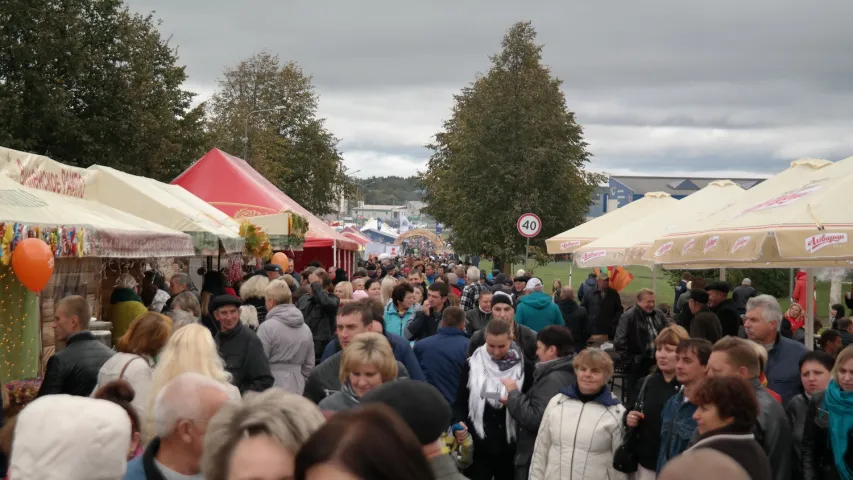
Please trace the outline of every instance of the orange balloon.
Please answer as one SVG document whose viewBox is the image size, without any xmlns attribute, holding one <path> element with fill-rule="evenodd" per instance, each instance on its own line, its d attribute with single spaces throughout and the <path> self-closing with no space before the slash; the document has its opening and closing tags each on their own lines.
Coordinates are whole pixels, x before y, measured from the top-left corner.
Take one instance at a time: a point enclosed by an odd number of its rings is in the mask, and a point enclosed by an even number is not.
<svg viewBox="0 0 853 480">
<path fill-rule="evenodd" d="M 278 252 L 273 255 L 271 262 L 272 264 L 276 264 L 282 267 L 283 271 L 288 269 L 289 261 L 288 257 L 283 252 Z"/>
<path fill-rule="evenodd" d="M 52 275 L 54 268 L 54 256 L 49 246 L 39 238 L 29 238 L 18 243 L 13 252 L 11 260 L 13 271 L 22 284 L 32 291 L 39 292 L 46 287 Z"/>
</svg>

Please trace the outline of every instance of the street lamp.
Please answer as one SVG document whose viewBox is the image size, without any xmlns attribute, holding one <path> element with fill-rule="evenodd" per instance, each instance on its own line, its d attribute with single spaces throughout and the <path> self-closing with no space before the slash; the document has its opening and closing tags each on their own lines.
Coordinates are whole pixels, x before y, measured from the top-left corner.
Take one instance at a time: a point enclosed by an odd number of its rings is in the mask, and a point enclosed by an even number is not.
<svg viewBox="0 0 853 480">
<path fill-rule="evenodd" d="M 285 106 L 277 106 L 277 107 L 266 109 L 261 109 L 250 111 L 247 115 L 245 119 L 244 125 L 244 129 L 243 144 L 244 142 L 243 154 L 242 156 L 244 160 L 248 162 L 248 144 L 249 140 L 248 135 L 248 126 L 250 117 L 254 114 L 258 113 L 278 111 L 282 110 L 286 108 Z"/>
</svg>

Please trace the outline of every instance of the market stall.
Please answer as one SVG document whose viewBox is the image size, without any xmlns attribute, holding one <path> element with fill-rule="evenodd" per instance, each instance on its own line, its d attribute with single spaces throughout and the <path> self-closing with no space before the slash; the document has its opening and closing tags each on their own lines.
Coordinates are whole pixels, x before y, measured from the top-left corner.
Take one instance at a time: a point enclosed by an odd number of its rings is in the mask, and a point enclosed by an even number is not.
<svg viewBox="0 0 853 480">
<path fill-rule="evenodd" d="M 302 221 L 308 222 L 302 251 L 293 252 L 295 267 L 299 271 L 313 261 L 319 261 L 325 266 L 339 266 L 351 272 L 355 254 L 359 244 L 338 233 L 330 226 L 312 214 L 276 187 L 242 159 L 230 155 L 218 149 L 213 149 L 171 182 L 175 185 L 179 185 L 210 204 L 236 219 L 288 212 L 294 213 L 293 226 L 301 226 Z"/>
</svg>

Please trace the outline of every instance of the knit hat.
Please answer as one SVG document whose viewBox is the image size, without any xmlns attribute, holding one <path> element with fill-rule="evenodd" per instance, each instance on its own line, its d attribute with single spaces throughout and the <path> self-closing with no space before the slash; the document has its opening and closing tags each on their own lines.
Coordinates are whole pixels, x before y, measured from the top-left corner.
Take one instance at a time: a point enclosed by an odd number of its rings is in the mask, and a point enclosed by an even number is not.
<svg viewBox="0 0 853 480">
<path fill-rule="evenodd" d="M 13 443 L 9 475 L 17 480 L 114 480 L 123 478 L 126 470 L 126 461 L 131 439 L 131 421 L 126 410 L 110 401 L 67 395 L 48 395 L 37 399 L 24 408 L 18 416 Z"/>
<path fill-rule="evenodd" d="M 449 427 L 452 413 L 449 404 L 442 394 L 433 386 L 428 383 L 407 379 L 401 379 L 392 382 L 388 382 L 370 391 L 361 398 L 360 404 L 375 403 L 382 403 L 395 410 L 415 434 L 421 445 L 428 445 L 439 439 L 442 433 L 446 432 Z"/>
<path fill-rule="evenodd" d="M 709 294 L 705 290 L 699 289 L 692 289 L 689 294 L 689 298 L 701 304 L 707 304 L 709 300 Z"/>
<path fill-rule="evenodd" d="M 514 305 L 511 297 L 507 293 L 500 291 L 493 293 L 492 303 L 491 301 L 492 309 L 497 304 L 504 304 L 508 305 L 514 309 Z"/>
</svg>

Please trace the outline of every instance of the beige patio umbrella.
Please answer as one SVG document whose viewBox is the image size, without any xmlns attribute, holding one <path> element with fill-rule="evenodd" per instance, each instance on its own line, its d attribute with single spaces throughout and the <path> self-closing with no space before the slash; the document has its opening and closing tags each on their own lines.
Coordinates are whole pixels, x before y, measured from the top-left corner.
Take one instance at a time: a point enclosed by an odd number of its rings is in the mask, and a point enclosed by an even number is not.
<svg viewBox="0 0 853 480">
<path fill-rule="evenodd" d="M 654 261 L 643 258 L 645 252 L 659 236 L 676 229 L 680 225 L 693 223 L 697 219 L 702 219 L 724 207 L 735 203 L 746 190 L 729 180 L 720 180 L 712 182 L 702 189 L 680 200 L 674 206 L 656 210 L 650 215 L 624 225 L 620 228 L 576 250 L 573 255 L 575 263 L 580 267 L 589 268 L 616 265 L 645 265 L 652 268 L 656 265 Z"/>
<path fill-rule="evenodd" d="M 657 211 L 677 205 L 678 201 L 665 192 L 651 192 L 641 198 L 613 211 L 591 220 L 546 240 L 547 252 L 551 254 L 565 254 L 572 253 L 579 248 L 608 234 L 636 220 L 647 216 Z"/>
<path fill-rule="evenodd" d="M 673 267 L 680 265 L 700 266 L 759 267 L 835 266 L 847 263 L 847 259 L 853 259 L 853 246 L 848 241 L 848 230 L 853 229 L 853 210 L 838 207 L 846 205 L 853 187 L 853 158 L 834 163 L 824 160 L 805 159 L 793 162 L 790 168 L 745 192 L 739 200 L 702 219 L 676 229 L 656 239 L 643 256 L 645 260 Z"/>
</svg>

